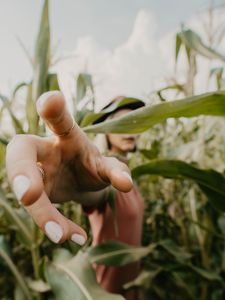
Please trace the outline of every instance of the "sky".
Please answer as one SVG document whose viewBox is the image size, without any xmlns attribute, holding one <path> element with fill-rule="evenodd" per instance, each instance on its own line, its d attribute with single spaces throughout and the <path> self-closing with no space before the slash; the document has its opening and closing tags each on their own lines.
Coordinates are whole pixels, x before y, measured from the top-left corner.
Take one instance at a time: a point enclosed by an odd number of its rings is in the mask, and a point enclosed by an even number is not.
<svg viewBox="0 0 225 300">
<path fill-rule="evenodd" d="M 94 82 L 96 86 L 96 93 L 99 100 L 99 107 L 105 103 L 109 98 L 121 94 L 143 97 L 159 86 L 165 77 L 170 75 L 172 62 L 168 61 L 173 54 L 173 40 L 172 36 L 180 27 L 181 23 L 188 23 L 192 20 L 198 19 L 198 14 L 204 13 L 209 4 L 210 0 L 116 0 L 112 1 L 106 0 L 50 0 L 50 18 L 52 34 L 52 47 L 56 57 L 61 57 L 69 54 L 73 56 L 70 60 L 66 60 L 58 64 L 55 68 L 59 75 L 61 84 L 66 93 L 71 89 L 72 77 L 82 71 L 92 72 Z M 19 43 L 18 39 L 20 39 L 32 57 L 34 43 L 37 33 L 43 0 L 0 0 L 0 35 L 1 39 L 0 50 L 0 92 L 9 93 L 17 82 L 30 80 L 32 72 L 30 64 Z M 217 3 L 223 3 L 223 1 L 213 1 Z"/>
</svg>

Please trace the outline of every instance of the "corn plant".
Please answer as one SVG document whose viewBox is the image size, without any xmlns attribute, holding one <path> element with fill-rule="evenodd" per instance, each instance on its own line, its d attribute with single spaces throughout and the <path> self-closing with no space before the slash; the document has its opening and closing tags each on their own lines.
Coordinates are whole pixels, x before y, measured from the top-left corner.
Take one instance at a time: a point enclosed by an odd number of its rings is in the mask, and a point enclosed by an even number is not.
<svg viewBox="0 0 225 300">
<path fill-rule="evenodd" d="M 121 266 L 141 259 L 142 271 L 135 280 L 126 284 L 123 289 L 129 289 L 136 286 L 145 291 L 145 299 L 212 299 L 216 300 L 224 299 L 225 251 L 225 185 L 224 168 L 225 138 L 222 132 L 225 112 L 225 92 L 221 90 L 200 95 L 193 96 L 194 75 L 189 82 L 191 88 L 187 90 L 187 84 L 163 88 L 161 92 L 171 88 L 178 88 L 187 98 L 169 101 L 163 96 L 163 102 L 136 110 L 122 117 L 94 125 L 91 124 L 100 115 L 94 111 L 95 105 L 94 89 L 91 74 L 79 74 L 76 82 L 77 94 L 74 98 L 74 116 L 78 121 L 83 111 L 81 125 L 87 134 L 106 133 L 144 133 L 139 142 L 140 151 L 130 161 L 133 176 L 137 181 L 146 200 L 145 221 L 143 225 L 143 247 L 133 247 L 114 241 L 108 241 L 95 247 L 87 246 L 81 250 L 69 242 L 56 246 L 51 244 L 15 200 L 7 181 L 4 165 L 5 147 L 11 137 L 1 133 L 0 140 L 0 256 L 0 280 L 1 286 L 0 295 L 1 299 L 75 299 L 83 300 L 108 299 L 125 299 L 120 295 L 110 294 L 98 286 L 92 264 L 104 264 L 108 266 Z M 51 61 L 50 30 L 48 12 L 48 0 L 44 1 L 40 28 L 36 42 L 33 63 L 33 77 L 30 83 L 20 83 L 15 89 L 10 97 L 0 95 L 2 101 L 1 116 L 6 110 L 10 117 L 15 133 L 45 134 L 45 129 L 39 119 L 35 109 L 35 101 L 45 91 L 59 88 L 56 74 L 50 72 Z M 176 48 L 176 58 L 183 44 L 188 54 L 199 55 L 224 61 L 223 55 L 203 44 L 200 37 L 190 30 L 183 31 L 177 35 Z M 89 229 L 79 206 L 74 203 L 67 203 L 59 207 L 65 215 Z M 25 118 L 21 121 L 14 110 L 17 94 L 20 89 L 25 89 L 26 95 L 24 105 Z M 202 140 L 201 149 L 202 157 L 195 161 L 193 155 L 199 136 Z M 214 124 L 205 129 L 205 120 L 217 120 L 219 127 Z M 91 95 L 87 102 L 83 100 L 90 91 Z M 185 150 L 190 149 L 191 154 L 185 154 Z M 81 109 L 77 108 L 81 102 Z"/>
</svg>

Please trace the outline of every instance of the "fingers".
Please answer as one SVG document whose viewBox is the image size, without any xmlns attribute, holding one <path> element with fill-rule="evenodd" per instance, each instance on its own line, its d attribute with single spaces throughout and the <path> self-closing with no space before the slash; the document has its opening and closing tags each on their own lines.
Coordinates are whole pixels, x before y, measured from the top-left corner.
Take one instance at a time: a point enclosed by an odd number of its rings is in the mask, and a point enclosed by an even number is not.
<svg viewBox="0 0 225 300">
<path fill-rule="evenodd" d="M 50 91 L 52 92 L 47 92 L 41 95 L 37 102 L 37 110 L 39 114 L 43 119 L 50 129 L 52 131 L 62 139 L 69 138 L 79 138 L 84 135 L 81 130 L 74 120 L 72 116 L 67 109 L 65 99 L 63 95 L 60 91 Z"/>
<path fill-rule="evenodd" d="M 53 242 L 57 243 L 62 242 L 68 239 L 72 240 L 80 245 L 84 244 L 86 240 L 86 234 L 83 229 L 69 220 L 59 213 L 59 212 L 49 200 L 45 191 L 44 190 L 43 178 L 37 166 L 37 161 L 41 160 L 45 155 L 45 153 L 49 147 L 49 143 L 38 137 L 27 135 L 18 135 L 11 141 L 7 147 L 6 158 L 6 163 L 7 173 L 14 192 L 19 202 L 25 205 L 25 208 L 37 224 L 47 235 Z"/>
<path fill-rule="evenodd" d="M 24 205 L 28 205 L 36 201 L 40 196 L 44 188 L 42 177 L 37 167 L 37 159 L 38 159 L 36 142 L 39 141 L 39 147 L 40 149 L 42 144 L 38 138 L 34 138 L 31 136 L 19 135 L 14 137 L 12 141 L 8 144 L 6 154 L 6 165 L 7 173 L 8 177 L 18 201 L 21 201 Z"/>
<path fill-rule="evenodd" d="M 100 176 L 106 181 L 110 181 L 111 184 L 117 189 L 123 192 L 128 192 L 132 189 L 133 185 L 133 182 L 130 173 L 130 171 L 126 164 L 121 162 L 117 159 L 113 157 L 102 157 L 101 161 L 101 165 L 99 169 L 100 171 Z"/>
<path fill-rule="evenodd" d="M 46 193 L 43 191 L 39 199 L 33 204 L 29 206 L 26 206 L 26 209 L 31 216 L 35 222 L 45 233 L 49 238 L 49 239 L 55 243 L 61 243 L 67 240 L 71 240 L 79 245 L 83 245 L 87 240 L 87 236 L 85 232 L 82 228 L 63 216 L 50 201 Z"/>
</svg>

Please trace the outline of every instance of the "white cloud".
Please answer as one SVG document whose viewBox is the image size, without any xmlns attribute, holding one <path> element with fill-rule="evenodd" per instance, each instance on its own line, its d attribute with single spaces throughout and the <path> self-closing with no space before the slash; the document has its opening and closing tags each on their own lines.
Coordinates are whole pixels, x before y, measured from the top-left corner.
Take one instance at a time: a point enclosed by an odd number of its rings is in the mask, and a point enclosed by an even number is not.
<svg viewBox="0 0 225 300">
<path fill-rule="evenodd" d="M 99 109 L 112 98 L 122 94 L 139 97 L 143 97 L 157 86 L 157 79 L 163 75 L 164 71 L 158 41 L 156 36 L 157 24 L 156 20 L 153 14 L 146 10 L 140 10 L 134 22 L 133 30 L 127 40 L 112 51 L 108 49 L 104 48 L 91 37 L 83 37 L 78 40 L 76 48 L 74 52 L 76 56 L 74 59 L 60 64 L 59 73 L 61 78 L 65 78 L 61 82 L 65 89 L 68 91 L 71 73 L 78 73 L 86 70 L 92 74 L 96 88 L 96 95 L 98 100 L 97 104 Z"/>
<path fill-rule="evenodd" d="M 85 71 L 92 74 L 97 98 L 97 109 L 101 108 L 112 98 L 118 95 L 126 95 L 143 98 L 152 91 L 168 84 L 169 79 L 174 78 L 178 79 L 179 83 L 184 83 L 187 69 L 187 60 L 183 50 L 179 58 L 176 76 L 174 72 L 175 60 L 175 34 L 181 29 L 178 27 L 171 32 L 167 32 L 160 40 L 157 35 L 157 21 L 153 13 L 143 9 L 138 12 L 130 35 L 122 44 L 111 50 L 104 47 L 92 37 L 88 36 L 79 38 L 73 53 L 75 57 L 59 64 L 58 69 L 61 85 L 66 95 L 69 97 L 70 93 L 75 87 L 75 75 Z M 198 57 L 197 62 L 198 70 L 196 78 L 196 94 L 215 89 L 215 81 L 208 81 L 209 69 L 222 64 L 218 61 L 211 62 L 203 57 Z M 200 34 L 206 42 L 205 26 L 203 25 L 207 19 L 207 15 L 204 11 L 202 14 L 193 16 L 186 25 Z M 214 20 L 214 27 L 218 26 L 224 15 L 219 12 Z M 221 49 L 225 49 L 225 44 L 221 43 Z M 175 93 L 168 93 L 173 97 Z"/>
</svg>

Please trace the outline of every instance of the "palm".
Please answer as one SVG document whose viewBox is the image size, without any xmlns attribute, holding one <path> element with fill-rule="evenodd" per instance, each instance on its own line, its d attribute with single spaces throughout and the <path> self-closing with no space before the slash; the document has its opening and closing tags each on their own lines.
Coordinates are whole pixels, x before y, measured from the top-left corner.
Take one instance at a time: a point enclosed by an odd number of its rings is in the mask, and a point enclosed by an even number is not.
<svg viewBox="0 0 225 300">
<path fill-rule="evenodd" d="M 89 191 L 96 191 L 102 189 L 108 185 L 99 174 L 98 163 L 101 159 L 101 157 L 95 146 L 88 143 L 83 152 L 78 146 L 74 145 L 69 141 L 65 143 L 54 141 L 54 145 L 42 163 L 43 168 L 46 174 L 45 185 L 45 189 L 49 197 L 52 202 L 63 202 L 71 200 L 78 202 L 82 202 L 83 194 Z"/>
<path fill-rule="evenodd" d="M 62 202 L 72 200 L 90 205 L 99 201 L 99 196 L 103 196 L 102 189 L 111 183 L 116 188 L 124 192 L 129 191 L 132 187 L 132 182 L 129 178 L 129 171 L 126 165 L 123 164 L 114 158 L 106 158 L 100 155 L 99 151 L 88 139 L 82 130 L 75 123 L 72 127 L 73 120 L 66 108 L 64 99 L 62 94 L 58 92 L 45 93 L 37 102 L 37 106 L 38 112 L 45 122 L 48 127 L 56 134 L 52 136 L 44 138 L 32 135 L 18 135 L 10 142 L 7 148 L 6 163 L 8 176 L 18 200 L 25 205 L 26 210 L 32 217 L 39 227 L 46 232 L 52 241 L 56 242 L 62 242 L 67 239 L 71 239 L 81 244 L 86 236 L 84 230 L 60 214 L 60 213 L 51 202 Z M 44 178 L 41 177 L 37 167 L 37 162 L 41 164 L 45 174 Z"/>
</svg>

